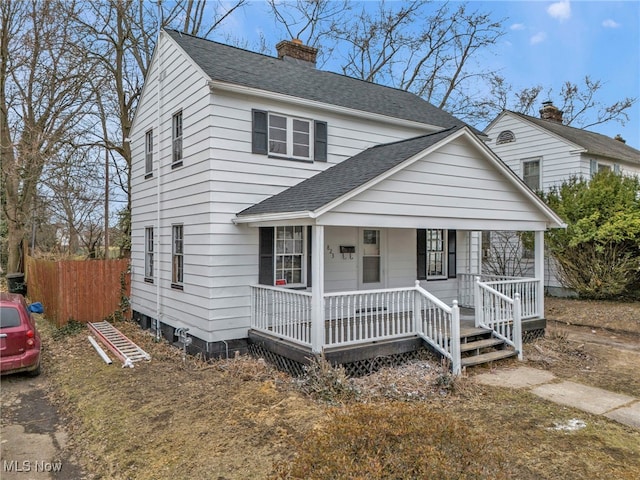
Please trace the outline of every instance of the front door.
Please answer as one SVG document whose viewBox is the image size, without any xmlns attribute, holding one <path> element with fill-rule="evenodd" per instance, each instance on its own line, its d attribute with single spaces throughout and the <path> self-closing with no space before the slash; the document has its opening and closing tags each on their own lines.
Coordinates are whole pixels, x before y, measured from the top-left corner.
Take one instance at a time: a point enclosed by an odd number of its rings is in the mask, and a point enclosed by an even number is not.
<svg viewBox="0 0 640 480">
<path fill-rule="evenodd" d="M 375 289 L 384 288 L 384 280 L 382 231 L 378 229 L 360 229 L 360 249 L 359 287 L 362 289 Z"/>
</svg>

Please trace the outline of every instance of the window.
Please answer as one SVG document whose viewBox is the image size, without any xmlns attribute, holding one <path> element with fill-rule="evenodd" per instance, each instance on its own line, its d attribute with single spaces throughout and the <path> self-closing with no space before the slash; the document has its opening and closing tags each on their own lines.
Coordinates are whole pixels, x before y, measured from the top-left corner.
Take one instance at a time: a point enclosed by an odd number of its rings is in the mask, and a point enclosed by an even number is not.
<svg viewBox="0 0 640 480">
<path fill-rule="evenodd" d="M 152 176 L 153 166 L 153 131 L 149 130 L 146 134 L 145 139 L 145 177 L 148 178 Z"/>
<path fill-rule="evenodd" d="M 6 328 L 17 327 L 21 325 L 21 321 L 19 312 L 17 308 L 9 307 L 0 307 L 0 328 Z"/>
<path fill-rule="evenodd" d="M 304 266 L 305 253 L 304 248 L 304 226 L 284 226 L 275 228 L 275 285 L 305 285 Z"/>
<path fill-rule="evenodd" d="M 380 230 L 369 230 L 367 229 L 363 231 L 362 273 L 362 283 L 381 283 L 381 260 L 380 237 Z"/>
<path fill-rule="evenodd" d="M 271 285 L 301 287 L 311 287 L 311 226 L 283 226 L 281 227 L 259 227 L 259 283 L 265 285 Z"/>
<path fill-rule="evenodd" d="M 270 154 L 286 156 L 297 159 L 311 159 L 311 121 L 294 118 L 289 118 L 279 115 L 273 114 L 269 114 L 269 127 L 268 131 L 269 139 L 269 148 L 268 150 Z"/>
<path fill-rule="evenodd" d="M 497 145 L 514 142 L 517 141 L 513 132 L 509 130 L 505 130 L 505 131 L 500 132 L 496 140 L 496 145 Z"/>
<path fill-rule="evenodd" d="M 523 180 L 526 185 L 530 188 L 535 191 L 541 190 L 540 160 L 541 159 L 532 159 L 528 160 L 523 160 L 522 164 Z"/>
<path fill-rule="evenodd" d="M 252 153 L 303 160 L 327 161 L 327 123 L 308 119 L 297 118 L 275 113 L 255 110 L 252 113 Z"/>
<path fill-rule="evenodd" d="M 439 277 L 445 275 L 445 255 L 446 251 L 445 247 L 444 236 L 445 231 L 440 229 L 427 229 L 427 248 L 426 252 L 427 256 L 427 277 Z"/>
<path fill-rule="evenodd" d="M 183 246 L 183 225 L 172 225 L 172 287 L 182 289 L 183 279 L 183 270 L 184 266 L 183 253 L 184 253 Z"/>
<path fill-rule="evenodd" d="M 154 270 L 154 231 L 153 227 L 146 227 L 145 230 L 145 281 L 152 283 L 153 282 Z"/>
<path fill-rule="evenodd" d="M 172 125 L 172 169 L 182 165 L 182 139 L 183 131 L 182 114 L 182 110 L 173 116 Z"/>
<path fill-rule="evenodd" d="M 421 280 L 439 279 L 456 278 L 456 230 L 432 229 L 417 229 L 417 278 Z"/>
</svg>

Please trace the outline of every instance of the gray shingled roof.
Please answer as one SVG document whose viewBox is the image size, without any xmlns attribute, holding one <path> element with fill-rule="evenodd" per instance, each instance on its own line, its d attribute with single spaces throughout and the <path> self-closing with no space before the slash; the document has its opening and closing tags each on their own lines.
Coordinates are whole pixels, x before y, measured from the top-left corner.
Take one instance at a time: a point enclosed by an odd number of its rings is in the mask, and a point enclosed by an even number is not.
<svg viewBox="0 0 640 480">
<path fill-rule="evenodd" d="M 164 30 L 202 69 L 213 80 L 249 87 L 325 103 L 446 128 L 464 124 L 460 120 L 411 93 L 338 74 L 283 60 L 181 33 L 173 30 Z"/>
<path fill-rule="evenodd" d="M 515 112 L 509 112 L 535 124 L 565 139 L 586 149 L 589 154 L 640 164 L 640 152 L 622 142 L 601 134 L 564 125 L 555 122 L 534 117 Z"/>
<path fill-rule="evenodd" d="M 446 138 L 463 127 L 455 127 L 439 132 L 392 143 L 374 146 L 319 173 L 312 177 L 238 213 L 238 217 L 265 214 L 292 212 L 315 211 L 381 175 L 406 160 Z"/>
</svg>

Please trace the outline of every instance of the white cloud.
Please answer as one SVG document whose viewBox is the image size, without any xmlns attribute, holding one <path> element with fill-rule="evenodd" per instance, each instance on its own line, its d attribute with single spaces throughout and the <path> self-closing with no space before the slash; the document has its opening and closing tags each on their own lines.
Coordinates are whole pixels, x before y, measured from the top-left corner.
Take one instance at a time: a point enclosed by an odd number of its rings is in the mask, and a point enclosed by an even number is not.
<svg viewBox="0 0 640 480">
<path fill-rule="evenodd" d="M 602 22 L 602 26 L 606 28 L 619 28 L 621 25 L 612 19 L 607 19 Z"/>
<path fill-rule="evenodd" d="M 552 4 L 547 8 L 547 12 L 551 17 L 561 21 L 569 19 L 571 16 L 571 8 L 569 0 L 562 0 Z"/>
<path fill-rule="evenodd" d="M 545 40 L 547 36 L 545 32 L 538 32 L 530 38 L 530 44 L 533 45 L 538 44 L 544 41 Z"/>
<path fill-rule="evenodd" d="M 525 25 L 521 23 L 516 23 L 512 25 L 511 25 L 510 29 L 516 31 L 524 30 L 525 29 Z"/>
</svg>

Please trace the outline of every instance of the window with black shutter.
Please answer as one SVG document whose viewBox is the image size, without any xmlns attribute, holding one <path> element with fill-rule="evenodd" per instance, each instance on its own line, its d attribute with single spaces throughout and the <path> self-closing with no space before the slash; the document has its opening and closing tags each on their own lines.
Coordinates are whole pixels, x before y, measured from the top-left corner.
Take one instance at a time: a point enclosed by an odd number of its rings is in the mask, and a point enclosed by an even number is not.
<svg viewBox="0 0 640 480">
<path fill-rule="evenodd" d="M 287 115 L 254 109 L 252 113 L 252 153 L 271 156 L 270 157 L 294 160 L 327 162 L 327 123 L 309 119 L 292 117 Z"/>
<path fill-rule="evenodd" d="M 452 278 L 456 277 L 456 230 L 432 229 L 416 229 L 417 239 L 417 280 L 432 280 Z"/>
</svg>

